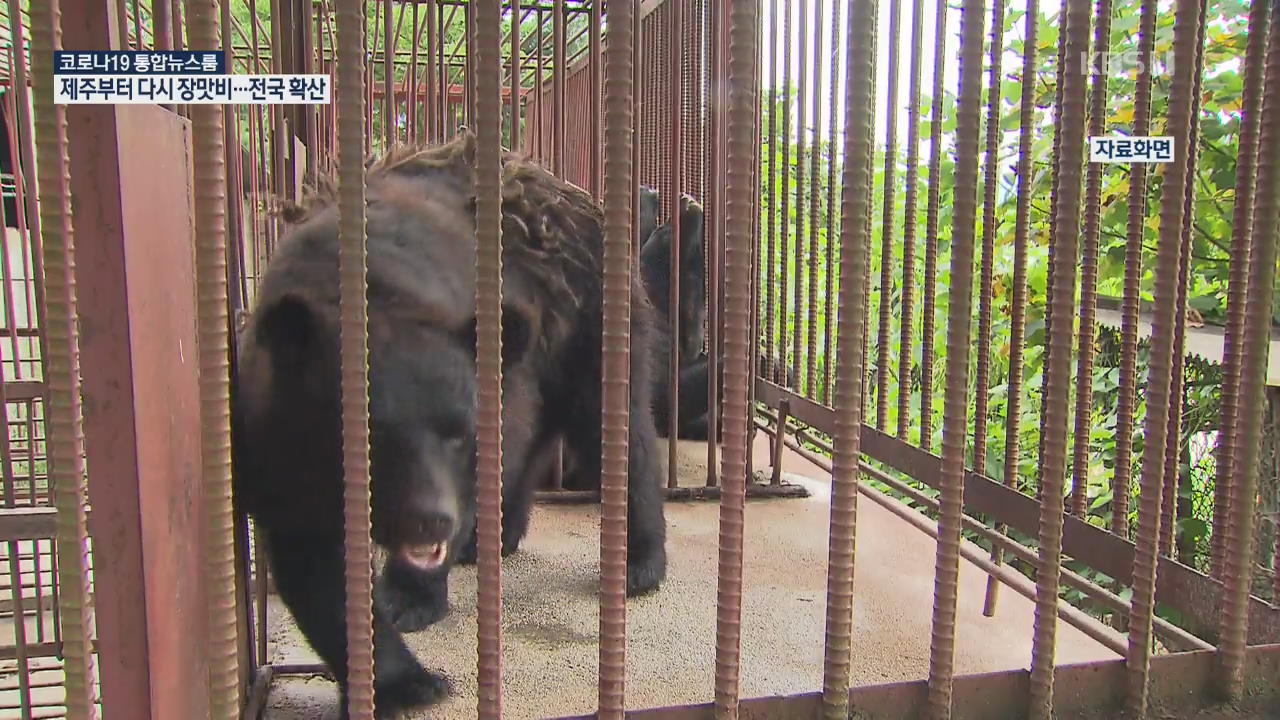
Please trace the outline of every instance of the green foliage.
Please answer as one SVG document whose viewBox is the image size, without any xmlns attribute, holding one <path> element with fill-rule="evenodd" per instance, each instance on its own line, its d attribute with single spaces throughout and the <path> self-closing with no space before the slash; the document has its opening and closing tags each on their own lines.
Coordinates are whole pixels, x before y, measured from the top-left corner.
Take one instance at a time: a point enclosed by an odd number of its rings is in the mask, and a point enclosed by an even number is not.
<svg viewBox="0 0 1280 720">
<path fill-rule="evenodd" d="M 1026 179 L 1017 176 L 1025 28 L 1024 12 L 1012 10 L 1005 15 L 1005 47 L 999 97 L 997 166 L 988 387 L 975 388 L 975 368 L 979 349 L 978 282 L 981 253 L 976 253 L 967 428 L 974 432 L 973 399 L 979 391 L 988 395 L 986 473 L 997 479 L 1008 477 L 1024 492 L 1036 493 L 1044 374 L 1053 135 L 1059 17 L 1040 17 L 1037 29 L 1037 58 L 1031 123 L 1032 167 Z M 932 98 L 921 97 L 919 164 L 913 177 L 906 167 L 906 107 L 899 110 L 898 147 L 893 149 L 894 181 L 886 187 L 885 146 L 878 144 L 873 161 L 870 236 L 866 422 L 876 424 L 879 374 L 887 379 L 886 431 L 896 431 L 899 393 L 910 394 L 909 440 L 937 453 L 941 443 L 953 224 L 956 98 L 951 89 L 943 96 L 939 172 L 929 173 Z M 794 88 L 767 89 L 763 116 L 761 256 L 761 350 L 784 356 L 800 370 L 800 393 L 830 404 L 828 369 L 835 360 L 822 340 L 827 308 L 834 312 L 839 285 L 840 181 L 843 159 L 838 149 L 782 129 L 785 104 L 797 101 Z M 1209 8 L 1192 204 L 1189 305 L 1209 323 L 1224 323 L 1241 115 L 1242 78 L 1248 9 L 1245 0 L 1230 0 Z M 1213 473 L 1211 439 L 1218 422 L 1221 369 L 1187 357 L 1179 449 L 1181 486 L 1176 533 L 1181 561 L 1204 568 L 1212 517 Z M 1100 325 L 1095 342 L 1090 416 L 1080 425 L 1088 434 L 1083 466 L 1073 467 L 1077 348 L 1073 346 L 1067 481 L 1076 476 L 1085 484 L 1089 521 L 1109 528 L 1113 504 L 1112 481 L 1116 472 L 1120 358 L 1118 333 Z M 1123 294 L 1128 225 L 1130 167 L 1104 164 L 1101 168 L 1097 293 L 1117 298 Z M 1171 77 L 1157 62 L 1149 132 L 1135 132 L 1136 70 L 1106 77 L 1103 134 L 1164 135 Z M 1011 328 L 1017 199 L 1023 182 L 1030 200 L 1025 331 L 1017 338 Z M 1152 301 L 1164 166 L 1154 165 L 1148 173 L 1140 281 L 1142 301 Z M 932 374 L 922 377 L 922 305 L 927 292 L 925 258 L 931 190 L 937 195 L 937 245 Z M 1115 3 L 1109 53 L 1138 53 L 1139 4 Z M 1145 344 L 1137 360 L 1137 393 L 1130 463 L 1135 498 L 1143 447 L 1147 365 Z M 836 208 L 821 204 L 816 231 L 811 230 L 806 199 L 815 186 L 825 194 L 827 163 L 836 163 Z M 1009 422 L 1010 353 L 1014 342 L 1024 345 L 1020 415 Z M 1169 8 L 1158 16 L 1155 46 L 1157 61 L 1170 55 L 1175 12 Z M 913 277 L 903 277 L 903 234 L 908 225 L 916 232 Z M 921 440 L 921 399 L 926 380 L 931 388 L 931 437 Z M 985 172 L 987 73 L 984 66 L 980 172 Z M 1020 441 L 1016 468 L 1004 467 L 1007 432 Z M 905 218 L 906 187 L 916 183 L 916 214 Z M 816 183 L 809 178 L 808 157 L 817 152 L 822 170 Z M 892 235 L 884 241 L 886 192 L 890 193 Z M 807 344 L 812 317 L 817 320 L 819 342 L 812 353 Z M 983 195 L 979 193 L 976 241 L 983 238 Z M 771 242 L 780 245 L 784 225 L 790 244 L 785 258 Z M 902 353 L 907 353 L 909 377 L 898 377 Z M 805 367 L 811 362 L 819 369 L 816 381 L 810 384 Z M 881 342 L 887 342 L 888 366 L 880 367 Z M 904 306 L 904 287 L 912 288 L 911 313 Z M 1074 311 L 1065 321 L 1078 333 L 1079 319 Z M 1137 502 L 1129 503 L 1130 524 L 1136 523 Z M 808 296 L 810 266 L 818 292 Z M 798 277 L 807 294 L 793 295 Z M 925 70 L 923 88 L 931 88 L 930 68 Z M 910 345 L 899 342 L 905 322 Z"/>
</svg>

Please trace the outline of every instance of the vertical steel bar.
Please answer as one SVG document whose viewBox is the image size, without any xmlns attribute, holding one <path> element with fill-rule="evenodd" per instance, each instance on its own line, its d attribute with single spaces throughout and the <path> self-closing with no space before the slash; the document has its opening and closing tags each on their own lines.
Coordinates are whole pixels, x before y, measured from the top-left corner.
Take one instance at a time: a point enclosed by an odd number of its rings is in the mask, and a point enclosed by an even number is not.
<svg viewBox="0 0 1280 720">
<path fill-rule="evenodd" d="M 820 28 L 823 17 L 823 0 L 814 0 L 812 46 L 813 78 L 811 107 L 813 128 L 809 146 L 808 199 L 808 286 L 806 292 L 806 303 L 808 314 L 806 325 L 807 339 L 805 392 L 810 399 L 817 400 L 816 377 L 818 316 L 817 311 L 818 275 L 817 270 L 820 257 L 818 242 L 820 199 L 820 156 L 821 121 L 822 53 Z"/>
<path fill-rule="evenodd" d="M 366 287 L 366 221 L 363 144 L 366 124 L 366 78 L 362 0 L 336 0 L 338 41 L 336 94 L 339 131 L 339 272 L 344 493 L 347 690 L 348 712 L 352 720 L 374 720 L 371 574 L 368 376 L 368 325 Z"/>
<path fill-rule="evenodd" d="M 1032 131 L 1035 120 L 1035 84 L 1027 79 L 1035 77 L 1036 67 L 1037 32 L 1039 13 L 1037 0 L 1028 0 L 1025 13 L 1024 50 L 1021 88 L 1019 154 L 1017 169 L 1018 185 L 1015 215 L 1014 261 L 1010 309 L 1010 346 L 1004 456 L 1004 484 L 1015 489 L 1020 474 L 1022 394 L 1027 296 L 1027 245 L 1030 228 L 1029 216 L 1032 185 L 1031 163 Z M 987 576 L 983 615 L 991 618 L 995 614 L 1000 584 L 995 577 Z M 993 544 L 991 556 L 993 563 L 1000 564 L 1004 553 L 999 544 Z M 1008 529 L 1004 523 L 997 523 L 996 532 L 1003 533 Z"/>
<path fill-rule="evenodd" d="M 534 83 L 534 101 L 533 106 L 536 116 L 536 123 L 534 130 L 536 141 L 533 149 L 535 158 L 541 163 L 545 163 L 547 157 L 546 144 L 547 146 L 545 115 L 545 107 L 546 103 L 544 83 L 545 77 L 545 20 L 542 5 L 537 5 L 536 54 L 536 71 Z M 593 192 L 593 198 L 599 195 Z M 589 57 L 589 63 L 594 59 Z"/>
<path fill-rule="evenodd" d="M 512 25 L 510 33 L 511 51 L 511 72 L 510 87 L 511 121 L 509 148 L 518 152 L 521 148 L 521 87 L 522 73 L 521 50 L 521 33 L 522 13 L 520 0 L 510 0 L 511 5 Z"/>
<path fill-rule="evenodd" d="M 721 408 L 723 322 L 721 317 L 724 261 L 724 208 L 725 96 L 726 76 L 727 14 L 723 5 L 712 3 L 707 8 L 709 19 L 708 49 L 709 63 L 708 71 L 709 129 L 707 136 L 708 171 L 706 188 L 711 214 L 707 237 L 708 296 L 708 408 Z M 717 442 L 707 442 L 707 487 L 718 486 Z M 719 438 L 721 412 L 708 412 L 708 438 Z M 798 348 L 798 326 L 795 337 Z"/>
<path fill-rule="evenodd" d="M 1164 486 L 1164 515 L 1161 526 L 1161 553 L 1173 558 L 1175 547 L 1177 513 L 1181 475 L 1179 468 L 1181 453 L 1182 412 L 1185 402 L 1184 374 L 1185 342 L 1192 245 L 1192 231 L 1195 218 L 1195 196 L 1200 102 L 1207 9 L 1207 0 L 1201 0 L 1198 33 L 1195 49 L 1195 68 L 1191 95 L 1192 101 L 1189 124 L 1189 149 L 1184 206 L 1174 331 L 1168 434 L 1169 440 L 1166 446 Z"/>
<path fill-rule="evenodd" d="M 869 343 L 870 333 L 864 330 L 863 341 L 861 351 L 862 363 L 864 370 L 862 377 L 862 401 L 864 418 L 869 415 L 869 399 L 872 394 L 869 388 L 871 374 L 867 371 L 870 348 Z M 862 312 L 868 323 L 870 322 L 871 271 L 873 255 L 873 250 L 868 248 L 868 260 L 864 266 L 864 285 L 867 289 L 863 296 L 863 305 Z M 871 92 L 874 97 L 877 90 L 877 57 L 879 53 L 879 46 L 877 42 L 876 49 L 871 55 Z M 872 231 L 873 213 L 867 210 L 863 220 L 867 237 L 871 236 Z M 867 156 L 867 172 L 870 184 L 874 187 L 873 163 L 874 151 Z M 879 3 L 873 3 L 871 11 L 872 26 L 878 28 Z M 868 142 L 874 143 L 875 117 L 867 124 Z M 852 67 L 845 67 L 846 73 L 853 73 Z"/>
<path fill-rule="evenodd" d="M 566 132 L 565 122 L 567 67 L 565 25 L 566 18 L 564 0 L 555 0 L 553 15 L 553 105 L 554 109 L 552 113 L 553 131 L 552 165 L 554 174 L 563 179 L 565 172 Z"/>
<path fill-rule="evenodd" d="M 793 290 L 793 317 L 792 352 L 796 378 L 796 390 L 808 396 L 807 371 L 808 360 L 805 356 L 803 340 L 805 333 L 806 318 L 804 302 L 807 234 L 806 229 L 806 136 L 806 102 L 809 89 L 807 44 L 811 42 L 809 35 L 808 9 L 812 3 L 807 1 L 798 3 L 798 73 L 796 109 L 795 221 L 795 241 L 792 272 Z"/>
<path fill-rule="evenodd" d="M 438 45 L 442 45 L 442 30 L 440 26 L 440 11 L 436 0 L 426 0 L 426 33 L 427 37 L 426 46 L 427 64 L 425 72 L 425 101 L 424 110 L 427 138 L 430 143 L 440 143 L 440 121 L 439 106 L 445 103 L 446 89 L 441 83 L 438 67 Z"/>
<path fill-rule="evenodd" d="M 501 243 L 501 129 L 502 122 L 500 29 L 501 7 L 500 0 L 484 0 L 476 4 L 474 47 L 476 146 L 475 150 L 477 251 L 476 258 L 477 368 L 478 393 L 477 432 L 477 478 L 479 483 L 477 528 L 478 618 L 478 717 L 482 720 L 498 720 L 503 714 L 501 531 L 502 498 L 501 311 L 502 280 Z M 518 23 L 518 13 L 512 21 Z"/>
<path fill-rule="evenodd" d="M 1080 260 L 1080 299 L 1074 419 L 1075 423 L 1070 502 L 1070 512 L 1082 518 L 1086 512 L 1090 458 L 1095 326 L 1102 183 L 1104 168 L 1102 163 L 1090 163 L 1087 169 L 1083 245 Z M 1101 136 L 1105 130 L 1106 97 L 1108 77 L 1098 63 L 1093 69 L 1089 114 L 1089 136 Z M 1109 47 L 1111 22 L 1111 0 L 1098 0 L 1094 42 L 1095 52 L 1102 53 Z"/>
<path fill-rule="evenodd" d="M 626 642 L 627 482 L 630 337 L 633 219 L 634 169 L 632 165 L 633 119 L 635 111 L 633 19 L 639 4 L 633 0 L 611 1 L 606 10 L 607 35 L 605 65 L 605 149 L 604 206 L 605 210 L 602 431 L 599 685 L 598 716 L 602 720 L 622 720 L 625 709 Z M 561 84 L 556 96 L 563 94 L 563 0 L 556 0 L 556 76 Z"/>
<path fill-rule="evenodd" d="M 681 357 L 680 337 L 684 314 L 681 310 L 682 258 L 681 208 L 683 145 L 683 91 L 681 79 L 684 40 L 682 36 L 684 7 L 682 0 L 668 0 L 672 18 L 669 35 L 670 43 L 667 69 L 671 92 L 669 113 L 671 161 L 668 171 L 668 191 L 670 226 L 673 234 L 669 262 L 669 292 L 668 303 L 670 322 L 669 333 L 670 351 L 667 382 L 669 389 L 668 414 L 668 468 L 678 468 L 678 440 L 680 391 L 679 382 Z M 668 474 L 668 488 L 678 487 L 678 473 L 671 470 Z M 637 247 L 647 239 L 640 238 Z"/>
<path fill-rule="evenodd" d="M 1195 60 L 1195 42 L 1198 36 L 1199 13 L 1198 0 L 1178 0 L 1174 28 L 1173 48 L 1175 65 L 1169 95 L 1167 134 L 1173 138 L 1174 161 L 1167 165 L 1161 201 L 1160 240 L 1155 281 L 1145 425 L 1137 547 L 1134 558 L 1132 608 L 1130 612 L 1127 709 L 1136 716 L 1143 717 L 1147 708 L 1156 573 L 1163 498 L 1162 492 L 1170 397 L 1177 280 L 1181 250 L 1181 232 L 1187 176 Z"/>
<path fill-rule="evenodd" d="M 1054 263 L 1056 248 L 1054 241 L 1056 226 L 1053 219 L 1057 217 L 1057 208 L 1060 180 L 1059 176 L 1062 127 L 1062 93 L 1066 69 L 1070 62 L 1066 48 L 1065 7 L 1058 13 L 1058 35 L 1053 134 L 1052 169 L 1050 200 L 1050 219 L 1048 235 L 1046 284 L 1046 301 L 1043 314 L 1045 343 L 1042 357 L 1040 430 L 1038 438 L 1037 471 L 1037 492 L 1042 481 L 1045 451 L 1047 404 L 1043 399 L 1047 390 L 1049 370 L 1053 348 L 1049 340 L 1052 331 L 1053 305 L 1049 300 L 1054 294 Z"/>
<path fill-rule="evenodd" d="M 825 275 L 826 281 L 825 298 L 838 298 L 837 277 L 839 266 L 836 261 L 836 176 L 837 158 L 841 155 L 836 151 L 839 134 L 837 128 L 837 101 L 840 97 L 843 65 L 840 61 L 840 39 L 843 35 L 841 10 L 846 3 L 834 2 L 831 23 L 829 66 L 832 74 L 828 97 L 828 155 L 826 185 L 826 230 Z M 828 303 L 825 312 L 823 351 L 825 359 L 823 384 L 824 394 L 821 400 L 824 404 L 834 403 L 834 386 L 836 371 L 835 309 Z M 859 403 L 863 402 L 859 390 Z"/>
<path fill-rule="evenodd" d="M 1112 483 L 1112 532 L 1126 538 L 1130 535 L 1129 513 L 1132 470 L 1132 449 L 1137 386 L 1137 362 L 1140 285 L 1143 273 L 1142 264 L 1143 240 L 1147 215 L 1148 167 L 1137 162 L 1130 169 L 1128 203 L 1127 238 L 1122 308 L 1121 351 L 1117 408 L 1115 467 Z M 1157 6 L 1155 0 L 1143 0 L 1139 31 L 1139 52 L 1141 67 L 1136 83 L 1134 108 L 1133 135 L 1144 135 L 1149 131 L 1151 119 L 1151 98 Z M 1247 126 L 1250 114 L 1244 117 Z"/>
<path fill-rule="evenodd" d="M 914 0 L 911 4 L 911 66 L 908 84 L 908 119 L 906 123 L 906 195 L 904 212 L 902 216 L 902 302 L 899 317 L 899 345 L 897 349 L 897 438 L 907 439 L 911 421 L 911 369 L 914 346 L 914 322 L 915 265 L 916 201 L 919 197 L 920 169 L 920 77 L 923 61 L 920 57 L 924 40 L 924 0 Z M 896 59 L 890 71 L 896 79 Z M 882 312 L 880 328 L 884 329 L 884 317 Z"/>
<path fill-rule="evenodd" d="M 786 53 L 787 41 L 783 39 L 773 45 L 770 54 L 768 88 L 767 155 L 767 175 L 766 205 L 768 209 L 764 271 L 765 295 L 764 351 L 767 362 L 778 366 L 779 360 L 775 357 L 777 342 L 779 302 L 776 292 L 778 271 L 777 238 L 779 221 L 777 176 L 778 172 L 778 59 L 779 49 Z M 772 35 L 778 38 L 778 0 L 769 0 L 769 28 Z"/>
<path fill-rule="evenodd" d="M 1224 363 L 1214 496 L 1213 529 L 1211 539 L 1211 575 L 1221 577 L 1231 493 L 1232 467 L 1235 461 L 1237 429 L 1236 423 L 1242 358 L 1241 345 L 1244 333 L 1246 292 L 1249 275 L 1249 253 L 1254 211 L 1254 194 L 1240 191 L 1236 196 L 1233 210 L 1231 262 L 1229 272 L 1226 329 L 1224 339 Z M 1243 102 L 1235 188 L 1254 188 L 1257 170 L 1264 67 L 1266 60 L 1269 15 L 1272 3 L 1265 0 L 1255 0 L 1251 3 L 1243 77 Z M 1280 598 L 1280 587 L 1274 597 Z"/>
<path fill-rule="evenodd" d="M 893 246 L 895 235 L 896 198 L 898 85 L 901 25 L 901 2 L 892 1 L 889 10 L 888 69 L 886 92 L 888 108 L 883 176 L 883 207 L 881 219 L 880 288 L 877 376 L 877 403 L 876 428 L 882 431 L 887 427 L 889 411 L 890 355 L 890 338 L 893 313 L 892 303 L 894 279 Z M 911 360 L 910 345 L 905 343 L 899 350 L 900 361 L 899 382 L 899 434 L 902 435 L 903 407 L 909 408 L 910 396 L 909 368 Z M 900 320 L 904 328 L 910 328 L 910 314 L 902 314 Z M 910 277 L 904 274 L 902 282 L 904 288 L 910 284 Z"/>
<path fill-rule="evenodd" d="M 1049 328 L 1048 379 L 1044 395 L 1045 425 L 1039 541 L 1040 545 L 1031 669 L 1031 717 L 1044 720 L 1052 717 L 1058 594 L 1060 586 L 1067 444 L 1072 327 L 1070 323 L 1060 323 Z M 1060 102 L 1061 134 L 1057 169 L 1059 199 L 1054 209 L 1052 241 L 1057 258 L 1076 258 L 1079 240 L 1082 166 L 1084 161 L 1086 80 L 1084 74 L 1063 69 Z M 1088 51 L 1091 4 L 1086 0 L 1070 0 L 1062 5 L 1066 23 L 1059 30 L 1065 37 L 1063 45 L 1065 57 L 1074 58 Z M 1074 262 L 1060 262 L 1051 267 L 1053 293 L 1048 300 L 1056 317 L 1069 317 L 1075 294 L 1076 267 Z"/>
<path fill-rule="evenodd" d="M 602 100 L 603 67 L 602 44 L 603 11 L 601 2 L 592 2 L 590 6 L 589 34 L 589 55 L 591 123 L 590 162 L 590 187 L 593 197 L 603 200 L 603 164 L 604 140 L 603 133 L 604 125 L 603 110 L 598 103 Z M 553 74 L 553 87 L 555 78 Z"/>
<path fill-rule="evenodd" d="M 951 243 L 951 290 L 948 319 L 946 385 L 944 404 L 941 494 L 935 578 L 935 593 L 930 656 L 928 706 L 930 716 L 939 720 L 950 717 L 955 647 L 955 621 L 957 600 L 968 404 L 968 389 L 972 315 L 973 265 L 977 200 L 984 0 L 965 0 L 961 16 L 960 85 L 957 112 L 954 219 Z"/>
<path fill-rule="evenodd" d="M 938 0 L 934 25 L 936 31 L 934 77 L 931 114 L 931 152 L 925 238 L 926 242 L 923 302 L 920 411 L 920 435 L 919 446 L 931 452 L 933 445 L 933 378 L 937 287 L 938 229 L 941 195 L 942 124 L 945 58 L 947 45 L 946 26 L 947 0 Z"/>
<path fill-rule="evenodd" d="M 841 218 L 841 286 L 838 301 L 838 342 L 835 396 L 835 430 L 832 466 L 832 503 L 830 523 L 823 693 L 823 718 L 837 720 L 849 717 L 848 701 L 851 682 L 853 609 L 857 502 L 859 478 L 859 445 L 863 408 L 863 340 L 867 319 L 863 307 L 868 285 L 866 268 L 870 253 L 870 229 L 861 219 L 871 214 L 872 179 L 871 174 L 875 29 L 873 0 L 861 0 L 849 6 L 846 52 L 847 81 L 845 86 Z"/>
<path fill-rule="evenodd" d="M 752 349 L 750 341 L 751 291 L 750 245 L 754 199 L 759 194 L 751 165 L 758 145 L 755 122 L 757 85 L 756 66 L 759 38 L 759 0 L 749 0 L 735 3 L 722 18 L 727 21 L 726 96 L 728 104 L 724 111 L 726 147 L 724 209 L 725 245 L 725 366 L 723 488 L 720 505 L 715 688 L 715 708 L 717 720 L 734 720 L 738 715 L 741 640 L 743 541 L 748 416 L 747 387 Z"/>
<path fill-rule="evenodd" d="M 157 50 L 172 50 L 172 21 L 170 0 L 152 0 L 151 16 L 153 39 L 153 48 Z"/>
<path fill-rule="evenodd" d="M 227 257 L 227 181 L 223 110 L 215 105 L 200 104 L 191 106 L 197 285 L 197 327 L 200 361 L 201 443 L 206 528 L 205 581 L 210 591 L 207 622 L 209 662 L 210 720 L 236 720 L 240 714 L 238 625 L 236 595 L 221 589 L 235 587 L 235 546 L 231 480 L 230 365 Z M 218 0 L 187 0 L 192 43 L 196 48 L 220 48 Z"/>
<path fill-rule="evenodd" d="M 791 55 L 796 44 L 792 32 L 792 8 L 797 4 L 783 0 L 783 29 L 781 45 L 783 56 L 782 85 L 781 192 L 780 225 L 781 229 L 780 248 L 778 322 L 778 362 L 785 372 L 796 368 L 797 358 L 791 355 L 788 340 L 792 331 L 789 321 L 793 313 L 798 313 L 798 309 L 790 310 L 788 291 L 792 273 L 791 269 L 790 240 L 792 233 L 790 206 L 793 193 L 792 176 L 794 169 L 791 142 L 792 118 L 791 114 L 793 83 L 791 75 Z"/>
<path fill-rule="evenodd" d="M 1260 150 L 1258 158 L 1258 183 L 1254 205 L 1258 221 L 1251 226 L 1251 245 L 1241 357 L 1239 395 L 1236 419 L 1236 456 L 1233 465 L 1227 534 L 1224 539 L 1222 580 L 1224 587 L 1220 631 L 1219 673 L 1215 685 L 1220 695 L 1232 700 L 1239 699 L 1244 691 L 1249 599 L 1252 575 L 1254 530 L 1266 375 L 1280 218 L 1280 109 L 1275 103 L 1280 92 L 1280 23 L 1273 22 L 1268 29 L 1266 84 L 1263 102 Z M 1187 52 L 1175 56 L 1176 67 L 1181 67 Z"/>
<path fill-rule="evenodd" d="M 32 82 L 35 149 L 44 271 L 45 299 L 46 372 L 48 395 L 46 414 L 48 470 L 56 511 L 56 535 L 65 704 L 68 720 L 96 720 L 98 713 L 95 703 L 94 668 L 91 641 L 92 612 L 88 576 L 88 542 L 83 431 L 81 417 L 74 246 L 65 106 L 53 104 L 53 51 L 61 49 L 61 13 L 59 0 L 48 0 L 30 5 Z"/>
<path fill-rule="evenodd" d="M 991 356 L 992 312 L 996 217 L 996 192 L 999 179 L 998 157 L 1000 148 L 1000 125 L 1003 102 L 1002 57 L 1004 53 L 1003 38 L 1005 8 L 1004 0 L 994 0 L 991 16 L 990 62 L 987 105 L 981 259 L 980 264 L 979 318 L 974 407 L 973 452 L 973 468 L 976 473 L 985 474 L 986 466 L 990 360 Z"/>
<path fill-rule="evenodd" d="M 384 149 L 388 148 L 396 141 L 396 104 L 394 92 L 395 59 L 396 45 L 393 40 L 391 21 L 392 11 L 392 0 L 384 0 L 383 19 L 382 25 L 383 35 L 381 64 L 383 71 L 383 136 L 382 141 Z M 375 52 L 371 62 L 377 63 Z"/>
</svg>

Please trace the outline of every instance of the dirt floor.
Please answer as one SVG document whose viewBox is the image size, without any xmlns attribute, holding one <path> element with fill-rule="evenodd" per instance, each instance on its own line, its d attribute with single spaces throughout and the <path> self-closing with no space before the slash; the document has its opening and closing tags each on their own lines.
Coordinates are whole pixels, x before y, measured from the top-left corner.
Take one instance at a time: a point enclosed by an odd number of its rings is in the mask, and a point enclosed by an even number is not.
<svg viewBox="0 0 1280 720">
<path fill-rule="evenodd" d="M 504 562 L 505 706 L 509 718 L 542 718 L 591 713 L 596 699 L 598 610 L 598 509 L 595 505 L 545 506 L 537 507 L 530 534 L 518 553 Z M 798 456 L 788 456 L 783 467 L 814 493 L 807 499 L 753 500 L 747 505 L 747 524 L 741 690 L 745 697 L 815 691 L 821 688 L 829 496 L 825 473 Z M 714 502 L 669 503 L 669 573 L 660 592 L 628 603 L 628 707 L 641 708 L 711 701 L 714 660 L 718 504 Z M 866 685 L 927 677 L 935 545 L 931 538 L 870 501 L 859 502 L 856 572 L 854 683 Z M 956 671 L 963 674 L 1029 667 L 1033 603 L 1005 586 L 994 618 L 981 614 L 986 575 L 963 560 L 959 577 Z M 421 718 L 474 718 L 476 682 L 475 568 L 458 568 L 451 577 L 451 615 L 436 625 L 407 639 L 426 665 L 444 671 L 455 683 L 455 697 L 421 714 Z M 323 678 L 277 678 L 266 715 L 270 720 L 336 719 L 336 685 Z M 270 613 L 270 657 L 274 663 L 315 662 L 284 608 L 273 595 Z M 1109 650 L 1069 625 L 1059 624 L 1058 662 L 1076 663 L 1117 657 Z M 689 443 L 681 446 L 681 485 L 704 484 L 706 445 Z M 768 466 L 764 437 L 756 449 L 758 469 Z"/>
</svg>

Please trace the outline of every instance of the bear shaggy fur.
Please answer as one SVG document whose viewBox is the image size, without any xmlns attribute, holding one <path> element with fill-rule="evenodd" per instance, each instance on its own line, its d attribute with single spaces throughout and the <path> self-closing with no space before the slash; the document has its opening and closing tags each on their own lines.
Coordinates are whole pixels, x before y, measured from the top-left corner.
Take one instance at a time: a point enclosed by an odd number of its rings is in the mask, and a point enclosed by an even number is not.
<svg viewBox="0 0 1280 720">
<path fill-rule="evenodd" d="M 387 562 L 374 587 L 375 696 L 380 719 L 435 702 L 450 693 L 447 679 L 424 668 L 407 648 L 400 633 L 423 628 L 447 613 L 447 577 L 452 564 L 475 561 L 476 467 L 475 137 L 465 130 L 456 140 L 438 147 L 398 150 L 366 168 L 372 539 L 387 551 Z M 276 248 L 241 336 L 232 383 L 236 509 L 256 519 L 278 591 L 308 641 L 341 684 L 344 711 L 346 666 L 338 253 L 338 215 L 334 184 L 328 180 L 305 206 L 290 206 L 282 213 L 293 226 Z M 603 221 L 601 209 L 586 192 L 509 153 L 503 157 L 503 555 L 514 552 L 526 532 L 537 478 L 546 475 L 554 437 L 562 435 L 581 464 L 579 472 L 600 482 Z M 632 362 L 630 381 L 627 593 L 632 596 L 656 589 L 666 575 L 665 524 L 661 492 L 667 478 L 659 460 L 647 362 Z M 637 358 L 646 358 L 653 331 L 653 312 L 638 282 L 632 292 L 631 343 Z"/>
</svg>

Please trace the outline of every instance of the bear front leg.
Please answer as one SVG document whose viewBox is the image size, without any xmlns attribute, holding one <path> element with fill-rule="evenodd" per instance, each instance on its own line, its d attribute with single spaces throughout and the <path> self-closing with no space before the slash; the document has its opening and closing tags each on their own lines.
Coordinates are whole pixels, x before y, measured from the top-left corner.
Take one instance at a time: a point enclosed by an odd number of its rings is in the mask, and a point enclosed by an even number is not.
<svg viewBox="0 0 1280 720">
<path fill-rule="evenodd" d="M 306 639 L 339 683 L 343 718 L 347 717 L 347 653 L 345 599 L 344 548 L 341 532 L 280 532 L 267 529 L 267 553 L 278 593 Z M 373 621 L 375 678 L 374 688 L 377 719 L 389 720 L 402 714 L 438 702 L 448 696 L 451 686 L 445 676 L 425 670 L 407 647 L 392 621 L 375 602 Z"/>
<path fill-rule="evenodd" d="M 666 571 L 664 498 L 662 492 L 667 480 L 659 456 L 659 444 L 647 393 L 632 394 L 629 433 L 628 491 L 628 556 L 627 595 L 631 597 L 645 594 L 656 589 L 665 578 Z"/>
<path fill-rule="evenodd" d="M 381 575 L 374 584 L 375 600 L 400 632 L 414 632 L 422 630 L 444 618 L 449 612 L 448 589 L 448 567 L 429 572 L 424 572 L 405 563 L 398 557 L 393 555 L 388 560 Z"/>
</svg>

